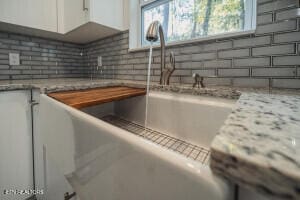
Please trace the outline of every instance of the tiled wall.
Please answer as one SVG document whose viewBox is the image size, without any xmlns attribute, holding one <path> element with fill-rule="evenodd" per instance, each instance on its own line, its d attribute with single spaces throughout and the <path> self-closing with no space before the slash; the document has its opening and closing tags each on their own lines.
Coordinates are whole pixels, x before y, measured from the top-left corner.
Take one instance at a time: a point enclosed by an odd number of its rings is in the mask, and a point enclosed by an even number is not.
<svg viewBox="0 0 300 200">
<path fill-rule="evenodd" d="M 258 5 L 257 9 L 258 13 L 257 20 L 258 26 L 255 34 L 240 37 L 174 46 L 167 49 L 167 56 L 170 51 L 174 51 L 176 58 L 176 70 L 171 78 L 171 82 L 190 84 L 193 80 L 191 75 L 195 72 L 203 76 L 217 76 L 204 79 L 207 84 L 260 87 L 300 88 L 300 33 L 299 0 L 258 0 Z M 132 80 L 146 80 L 147 62 L 148 51 L 128 52 L 128 31 L 83 46 L 38 38 L 0 32 L 0 79 L 58 78 L 63 77 L 89 77 L 110 78 Z M 159 51 L 155 49 L 151 73 L 153 81 L 158 81 L 160 72 L 159 57 Z M 8 66 L 8 52 L 20 52 L 21 66 Z M 96 68 L 98 55 L 103 56 L 103 67 Z"/>
<path fill-rule="evenodd" d="M 299 0 L 258 0 L 257 15 L 258 26 L 255 34 L 227 39 L 177 46 L 169 48 L 168 51 L 174 51 L 176 56 L 176 65 L 177 69 L 170 81 L 180 83 L 189 83 L 193 82 L 192 73 L 196 72 L 203 76 L 217 76 L 217 78 L 205 78 L 206 83 L 211 84 L 260 87 L 268 87 L 268 86 L 284 88 L 300 88 L 300 37 Z M 148 51 L 141 51 L 133 53 L 128 52 L 128 31 L 124 33 L 111 37 L 86 45 L 85 51 L 85 61 L 94 69 L 94 73 L 101 77 L 108 78 L 138 80 L 146 80 L 147 57 Z M 153 80 L 158 82 L 160 73 L 159 56 L 159 50 L 154 51 L 154 64 L 151 71 Z M 98 55 L 103 56 L 103 67 L 97 70 L 96 65 Z"/>
<path fill-rule="evenodd" d="M 68 77 L 85 77 L 90 75 L 90 70 L 85 65 L 82 55 L 79 54 L 83 51 L 82 46 L 73 44 L 50 40 L 7 33 L 0 32 L 0 80 L 19 79 L 53 78 Z M 9 53 L 20 53 L 20 66 L 9 66 Z"/>
</svg>

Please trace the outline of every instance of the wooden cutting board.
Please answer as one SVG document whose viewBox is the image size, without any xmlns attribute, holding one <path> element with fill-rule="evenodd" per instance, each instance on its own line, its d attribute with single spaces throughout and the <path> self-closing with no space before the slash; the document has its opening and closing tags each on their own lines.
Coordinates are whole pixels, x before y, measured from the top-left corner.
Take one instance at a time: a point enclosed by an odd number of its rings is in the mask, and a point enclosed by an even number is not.
<svg viewBox="0 0 300 200">
<path fill-rule="evenodd" d="M 115 87 L 112 87 L 98 88 L 82 90 L 57 92 L 49 93 L 47 95 L 63 103 L 73 107 L 79 109 L 86 107 L 97 105 L 110 102 L 124 99 L 132 97 L 141 96 L 146 94 L 146 90 L 142 88 L 134 88 L 128 87 L 119 86 Z"/>
</svg>

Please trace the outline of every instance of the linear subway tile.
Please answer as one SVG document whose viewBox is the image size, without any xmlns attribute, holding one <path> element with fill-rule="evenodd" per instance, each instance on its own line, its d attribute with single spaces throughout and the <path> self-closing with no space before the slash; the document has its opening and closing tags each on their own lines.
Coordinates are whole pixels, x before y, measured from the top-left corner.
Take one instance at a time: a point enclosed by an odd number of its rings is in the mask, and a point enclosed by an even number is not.
<svg viewBox="0 0 300 200">
<path fill-rule="evenodd" d="M 276 23 L 263 25 L 258 25 L 256 30 L 256 34 L 261 34 L 274 32 L 289 31 L 296 30 L 297 26 L 297 21 L 295 20 L 292 20 L 288 21 L 284 21 Z"/>
<path fill-rule="evenodd" d="M 10 69 L 20 70 L 21 69 L 25 70 L 29 70 L 33 68 L 30 66 L 22 65 L 18 65 L 16 66 L 11 66 Z"/>
<path fill-rule="evenodd" d="M 33 75 L 12 75 L 12 79 L 16 80 L 20 79 L 18 80 L 25 79 L 32 79 Z"/>
<path fill-rule="evenodd" d="M 0 70 L 0 74 L 9 75 L 17 74 L 21 74 L 21 70 Z"/>
<path fill-rule="evenodd" d="M 279 12 L 276 13 L 276 20 L 283 20 L 296 18 L 300 16 L 300 8 L 294 8 L 296 9 L 287 10 Z"/>
<path fill-rule="evenodd" d="M 236 67 L 243 67 L 260 66 L 268 66 L 270 65 L 270 61 L 271 61 L 270 57 L 261 57 L 257 58 L 252 57 L 252 58 L 235 59 L 233 61 L 233 65 Z"/>
<path fill-rule="evenodd" d="M 274 42 L 277 43 L 289 42 L 293 42 L 300 41 L 300 32 L 290 32 L 292 33 L 276 34 L 274 37 Z"/>
<path fill-rule="evenodd" d="M 39 52 L 27 51 L 23 51 L 22 50 L 21 55 L 30 56 L 39 56 L 42 54 Z"/>
<path fill-rule="evenodd" d="M 193 62 L 194 61 L 209 60 L 216 59 L 216 53 L 203 53 L 199 54 L 192 54 L 191 58 Z"/>
<path fill-rule="evenodd" d="M 30 47 L 24 46 L 13 45 L 9 48 L 16 50 L 19 50 L 26 51 L 30 50 Z"/>
<path fill-rule="evenodd" d="M 181 55 L 176 57 L 175 56 L 176 61 L 180 61 L 178 62 L 185 61 L 191 61 L 192 57 L 192 55 Z M 156 60 L 160 62 L 160 57 L 159 60 Z M 197 53 L 196 55 L 198 55 Z"/>
<path fill-rule="evenodd" d="M 4 44 L 11 44 L 18 45 L 19 43 L 19 41 L 17 40 L 2 38 L 0 38 L 0 42 Z"/>
<path fill-rule="evenodd" d="M 9 34 L 1 32 L 0 33 L 0 38 L 8 38 L 9 36 Z"/>
<path fill-rule="evenodd" d="M 39 70 L 22 70 L 22 74 L 28 74 L 30 75 L 33 74 L 31 75 L 36 74 L 41 74 L 41 71 Z"/>
<path fill-rule="evenodd" d="M 249 49 L 238 49 L 236 50 L 219 51 L 218 53 L 218 57 L 221 58 L 227 58 L 242 57 L 249 56 L 250 54 L 250 53 Z"/>
<path fill-rule="evenodd" d="M 289 44 L 287 45 L 280 45 L 264 47 L 253 48 L 252 50 L 252 54 L 253 56 L 266 55 L 290 54 L 294 54 L 295 52 L 295 45 L 293 44 Z"/>
<path fill-rule="evenodd" d="M 45 52 L 49 52 L 49 50 L 47 49 L 45 49 L 37 47 L 32 47 L 32 49 L 31 47 L 32 51 Z"/>
<path fill-rule="evenodd" d="M 21 35 L 14 34 L 10 34 L 9 37 L 11 39 L 25 41 L 30 41 L 30 37 Z"/>
<path fill-rule="evenodd" d="M 7 65 L 9 64 L 9 63 L 8 59 L 4 60 L 0 60 L 0 65 L 4 65 L 2 64 Z"/>
<path fill-rule="evenodd" d="M 255 78 L 237 78 L 233 79 L 233 86 L 242 87 L 255 87 L 253 88 L 268 87 L 269 85 L 269 79 Z"/>
<path fill-rule="evenodd" d="M 26 46 L 34 47 L 38 47 L 40 45 L 38 43 L 25 41 L 21 41 L 21 45 Z"/>
<path fill-rule="evenodd" d="M 9 65 L 0 65 L 0 69 L 9 69 Z"/>
<path fill-rule="evenodd" d="M 233 45 L 235 48 L 238 47 L 248 47 L 253 46 L 266 45 L 271 43 L 271 36 L 264 36 L 262 37 L 257 37 L 242 39 L 235 40 L 233 41 Z"/>
<path fill-rule="evenodd" d="M 300 79 L 273 79 L 273 84 L 272 86 L 276 88 L 295 88 L 299 89 L 300 83 Z"/>
<path fill-rule="evenodd" d="M 7 54 L 0 54 L 0 59 L 8 59 L 9 57 L 9 55 Z"/>
<path fill-rule="evenodd" d="M 269 12 L 282 9 L 285 8 L 295 7 L 299 7 L 299 1 L 297 0 L 275 0 L 269 3 L 259 5 L 257 11 L 259 13 Z"/>
<path fill-rule="evenodd" d="M 256 76 L 273 77 L 286 77 L 290 76 L 292 77 L 296 75 L 296 71 L 295 67 L 288 67 L 276 68 L 271 67 L 267 68 L 253 68 L 252 71 L 252 76 Z"/>
<path fill-rule="evenodd" d="M 300 61 L 300 56 L 278 56 L 273 58 L 273 65 L 283 66 L 286 65 L 299 65 Z"/>
<path fill-rule="evenodd" d="M 233 68 L 229 69 L 218 69 L 218 76 L 223 77 L 242 77 L 251 75 L 249 73 L 249 69 L 247 68 Z"/>
<path fill-rule="evenodd" d="M 190 70 L 176 70 L 173 72 L 173 76 L 191 76 L 192 74 Z"/>
<path fill-rule="evenodd" d="M 202 49 L 205 51 L 213 51 L 225 49 L 229 49 L 232 48 L 232 41 L 227 41 L 225 42 L 220 42 L 208 44 L 203 45 Z"/>
<path fill-rule="evenodd" d="M 272 23 L 273 21 L 273 14 L 263 14 L 265 15 L 261 15 L 257 16 L 257 24 L 261 25 L 262 24 Z"/>
<path fill-rule="evenodd" d="M 183 62 L 185 63 L 180 63 L 180 68 L 190 69 L 194 69 L 201 68 L 203 66 L 202 62 Z M 176 64 L 177 67 L 179 64 Z"/>
<path fill-rule="evenodd" d="M 186 46 L 188 47 L 184 47 L 180 49 L 180 52 L 184 54 L 195 53 L 197 53 L 201 51 L 203 49 L 199 46 Z"/>
<path fill-rule="evenodd" d="M 2 75 L 0 72 L 0 80 L 6 80 L 10 79 L 10 75 Z"/>
<path fill-rule="evenodd" d="M 232 63 L 232 61 L 230 60 L 213 60 L 209 61 L 204 61 L 203 63 L 203 67 L 206 68 L 220 68 L 224 67 L 226 68 L 231 67 Z"/>
<path fill-rule="evenodd" d="M 5 49 L 9 48 L 9 45 L 5 44 L 4 44 L 0 42 L 0 49 Z"/>
<path fill-rule="evenodd" d="M 57 55 L 53 53 L 41 53 L 41 56 L 48 57 L 55 57 Z"/>
<path fill-rule="evenodd" d="M 40 61 L 22 61 L 20 62 L 24 65 L 42 65 L 42 62 Z"/>
</svg>

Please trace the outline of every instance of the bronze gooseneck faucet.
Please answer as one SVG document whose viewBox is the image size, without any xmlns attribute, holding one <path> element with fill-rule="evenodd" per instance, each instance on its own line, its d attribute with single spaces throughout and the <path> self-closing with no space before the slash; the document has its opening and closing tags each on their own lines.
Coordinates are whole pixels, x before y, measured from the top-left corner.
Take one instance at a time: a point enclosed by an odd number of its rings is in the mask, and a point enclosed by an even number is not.
<svg viewBox="0 0 300 200">
<path fill-rule="evenodd" d="M 159 37 L 160 41 L 160 55 L 161 59 L 160 76 L 160 84 L 167 85 L 169 85 L 170 79 L 171 76 L 175 69 L 175 57 L 173 52 L 170 53 L 170 67 L 166 67 L 165 56 L 165 42 L 163 30 L 161 24 L 157 21 L 153 21 L 148 28 L 146 36 L 146 40 L 152 42 L 156 42 L 158 39 Z"/>
</svg>

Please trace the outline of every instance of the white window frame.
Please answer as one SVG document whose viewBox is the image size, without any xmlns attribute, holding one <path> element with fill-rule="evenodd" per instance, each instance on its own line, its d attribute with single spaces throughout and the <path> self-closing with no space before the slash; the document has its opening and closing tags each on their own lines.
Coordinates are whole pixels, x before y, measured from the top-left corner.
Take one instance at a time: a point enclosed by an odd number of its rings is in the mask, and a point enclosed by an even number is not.
<svg viewBox="0 0 300 200">
<path fill-rule="evenodd" d="M 142 47 L 142 38 L 141 40 L 142 34 L 142 7 L 157 1 L 170 1 L 168 0 L 150 0 L 146 1 L 142 0 L 130 0 L 130 14 L 129 37 L 129 51 L 134 52 L 132 51 L 137 51 L 147 49 L 150 47 L 146 46 Z M 246 5 L 251 9 L 246 9 L 245 15 L 250 17 L 245 17 L 246 21 L 245 26 L 245 30 L 241 31 L 237 31 L 212 35 L 196 38 L 185 40 L 168 42 L 165 46 L 171 46 L 196 42 L 207 41 L 217 39 L 222 39 L 255 33 L 256 28 L 257 8 L 257 0 L 246 0 Z M 156 48 L 160 45 L 155 45 L 154 48 Z"/>
</svg>

